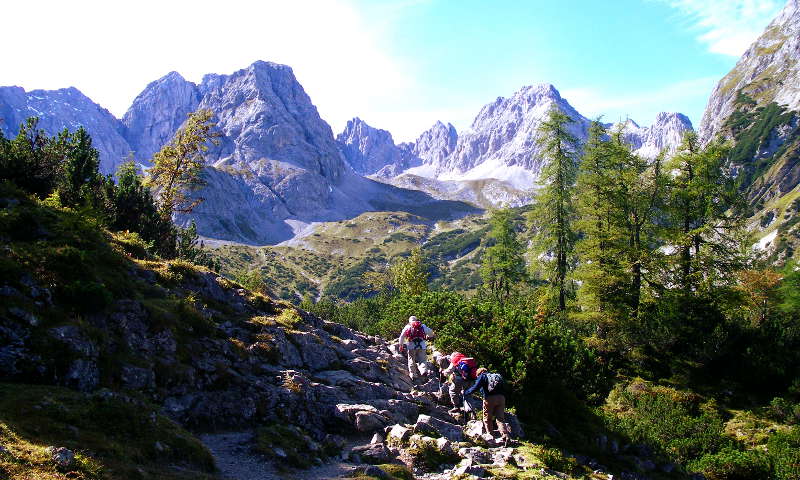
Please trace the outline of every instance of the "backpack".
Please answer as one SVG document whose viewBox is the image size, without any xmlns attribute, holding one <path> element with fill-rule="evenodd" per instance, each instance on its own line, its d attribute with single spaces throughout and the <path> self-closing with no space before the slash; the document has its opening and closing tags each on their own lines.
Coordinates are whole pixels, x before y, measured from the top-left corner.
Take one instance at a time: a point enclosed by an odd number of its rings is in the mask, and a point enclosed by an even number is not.
<svg viewBox="0 0 800 480">
<path fill-rule="evenodd" d="M 487 395 L 493 394 L 497 389 L 503 385 L 503 379 L 501 375 L 496 373 L 487 373 Z"/>
<path fill-rule="evenodd" d="M 409 340 L 415 344 L 415 348 L 419 349 L 423 347 L 421 347 L 421 342 L 427 339 L 422 323 L 418 321 L 411 322 L 410 328 L 406 330 L 405 337 Z"/>
<path fill-rule="evenodd" d="M 459 352 L 453 352 L 450 357 L 450 361 L 452 366 L 454 367 L 458 365 L 462 359 L 466 358 L 467 357 L 463 354 Z"/>
<path fill-rule="evenodd" d="M 477 364 L 476 359 L 469 357 L 463 357 L 457 364 L 456 368 L 461 374 L 462 378 L 467 379 L 473 380 L 476 378 Z"/>
</svg>

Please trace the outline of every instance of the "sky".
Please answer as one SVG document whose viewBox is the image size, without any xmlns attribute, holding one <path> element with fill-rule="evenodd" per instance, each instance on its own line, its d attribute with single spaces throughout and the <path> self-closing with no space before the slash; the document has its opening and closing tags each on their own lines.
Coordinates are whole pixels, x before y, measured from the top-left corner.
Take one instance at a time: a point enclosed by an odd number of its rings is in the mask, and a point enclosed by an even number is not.
<svg viewBox="0 0 800 480">
<path fill-rule="evenodd" d="M 460 131 L 468 128 L 481 107 L 501 96 L 508 97 L 525 85 L 551 82 L 583 116 L 613 121 L 629 118 L 648 126 L 660 111 L 684 112 L 697 127 L 712 89 L 785 4 L 784 0 L 228 0 L 145 0 L 129 1 L 37 0 L 34 10 L 29 2 L 6 2 L 2 9 L 4 20 L 0 40 L 4 46 L 0 85 L 20 85 L 27 90 L 75 87 L 120 118 L 146 84 L 174 70 L 195 83 L 206 73 L 231 73 L 261 59 L 291 65 L 294 73 L 336 135 L 356 115 L 374 127 L 390 130 L 396 142 L 411 141 L 437 121 L 450 122 Z"/>
</svg>

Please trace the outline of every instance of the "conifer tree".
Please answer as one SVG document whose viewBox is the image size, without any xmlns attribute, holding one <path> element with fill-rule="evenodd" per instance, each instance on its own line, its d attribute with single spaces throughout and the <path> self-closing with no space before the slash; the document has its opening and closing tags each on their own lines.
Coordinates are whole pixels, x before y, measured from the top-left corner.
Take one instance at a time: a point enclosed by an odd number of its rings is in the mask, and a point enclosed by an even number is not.
<svg viewBox="0 0 800 480">
<path fill-rule="evenodd" d="M 481 277 L 493 295 L 497 297 L 508 297 L 511 293 L 511 288 L 525 277 L 525 261 L 523 255 L 523 247 L 517 237 L 512 211 L 508 209 L 502 209 L 491 212 L 490 223 L 492 227 L 490 235 L 495 243 L 485 250 L 481 267 Z"/>
<path fill-rule="evenodd" d="M 582 236 L 576 245 L 576 251 L 580 259 L 575 276 L 583 283 L 578 293 L 581 306 L 580 315 L 588 324 L 596 324 L 601 332 L 606 330 L 603 324 L 614 324 L 626 313 L 624 297 L 628 280 L 625 270 L 622 252 L 626 242 L 625 231 L 618 225 L 613 192 L 615 187 L 612 169 L 616 153 L 614 146 L 607 140 L 608 132 L 598 119 L 591 123 L 587 142 L 577 176 L 576 189 L 578 220 L 575 225 Z"/>
<path fill-rule="evenodd" d="M 200 176 L 205 163 L 203 156 L 208 149 L 209 142 L 217 146 L 219 134 L 212 131 L 214 125 L 212 121 L 213 113 L 207 109 L 192 112 L 182 128 L 178 130 L 173 139 L 153 156 L 153 167 L 149 172 L 151 182 L 158 194 L 159 212 L 166 217 L 171 217 L 175 213 L 190 213 L 203 199 L 189 194 L 206 184 Z"/>
<path fill-rule="evenodd" d="M 95 191 L 99 188 L 101 180 L 99 172 L 99 153 L 92 146 L 92 140 L 84 128 L 80 127 L 76 132 L 70 135 L 68 144 L 66 157 L 63 163 L 61 178 L 58 189 L 59 197 L 63 206 L 75 207 L 81 204 L 94 203 L 99 192 Z"/>
<path fill-rule="evenodd" d="M 573 227 L 575 212 L 573 201 L 579 150 L 578 139 L 567 130 L 567 126 L 574 121 L 566 115 L 554 108 L 548 112 L 548 118 L 540 127 L 545 163 L 540 175 L 540 187 L 535 196 L 535 206 L 530 215 L 529 219 L 535 233 L 534 244 L 534 251 L 537 267 L 556 291 L 558 311 L 565 311 L 568 288 L 568 274 L 574 267 L 573 253 L 576 237 Z"/>
<path fill-rule="evenodd" d="M 701 283 L 730 278 L 734 271 L 741 267 L 740 243 L 743 220 L 736 212 L 744 211 L 739 205 L 743 200 L 735 187 L 734 180 L 725 175 L 723 168 L 728 148 L 715 143 L 704 148 L 700 147 L 696 134 L 691 132 L 686 134 L 679 153 L 671 160 L 670 169 L 674 174 L 671 180 L 668 210 L 669 218 L 667 233 L 667 241 L 674 250 L 673 259 L 673 276 L 669 281 L 678 286 L 688 295 L 695 291 Z"/>
</svg>

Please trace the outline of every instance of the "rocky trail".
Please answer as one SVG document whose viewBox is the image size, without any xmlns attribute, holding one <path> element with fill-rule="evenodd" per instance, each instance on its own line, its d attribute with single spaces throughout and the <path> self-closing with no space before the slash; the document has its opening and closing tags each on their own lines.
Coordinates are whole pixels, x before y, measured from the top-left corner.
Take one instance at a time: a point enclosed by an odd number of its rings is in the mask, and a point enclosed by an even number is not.
<svg viewBox="0 0 800 480">
<path fill-rule="evenodd" d="M 200 439 L 209 449 L 214 458 L 221 477 L 225 480 L 318 480 L 341 478 L 352 472 L 355 467 L 350 463 L 338 458 L 307 469 L 288 472 L 277 467 L 275 461 L 270 461 L 265 457 L 252 452 L 250 446 L 254 439 L 254 433 L 250 431 L 242 431 L 201 435 Z M 360 442 L 355 440 L 346 446 L 353 447 Z"/>
</svg>

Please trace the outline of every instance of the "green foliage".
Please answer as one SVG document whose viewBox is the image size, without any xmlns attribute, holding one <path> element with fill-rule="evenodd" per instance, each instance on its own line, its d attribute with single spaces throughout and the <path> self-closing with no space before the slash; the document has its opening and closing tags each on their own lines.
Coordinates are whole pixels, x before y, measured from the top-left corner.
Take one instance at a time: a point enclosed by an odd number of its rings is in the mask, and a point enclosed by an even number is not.
<svg viewBox="0 0 800 480">
<path fill-rule="evenodd" d="M 725 126 L 731 131 L 736 138 L 736 142 L 731 151 L 728 158 L 731 164 L 742 167 L 742 171 L 737 178 L 738 187 L 743 190 L 747 188 L 773 164 L 776 159 L 780 157 L 780 152 L 767 158 L 759 156 L 759 151 L 769 142 L 774 130 L 781 126 L 790 124 L 795 115 L 793 112 L 789 112 L 783 107 L 773 102 L 763 107 L 759 107 L 752 111 L 745 109 L 753 106 L 749 102 L 743 102 L 747 107 L 737 109 L 727 121 Z"/>
<path fill-rule="evenodd" d="M 38 128 L 38 118 L 32 116 L 25 123 L 21 124 L 18 135 L 13 139 L 7 139 L 0 135 L 0 180 L 9 180 L 24 190 L 41 198 L 46 197 L 55 189 L 62 171 L 62 163 L 66 154 L 68 139 L 68 131 L 64 131 L 56 137 L 50 137 L 42 130 Z"/>
<path fill-rule="evenodd" d="M 149 188 L 144 185 L 143 178 L 138 174 L 136 165 L 132 160 L 121 165 L 117 173 L 117 186 L 113 190 L 111 196 L 112 209 L 110 216 L 109 226 L 112 230 L 121 231 L 136 231 L 144 241 L 152 244 L 156 254 L 166 258 L 175 258 L 176 232 L 170 219 L 159 215 L 157 208 Z"/>
<path fill-rule="evenodd" d="M 536 194 L 534 208 L 530 213 L 529 220 L 535 233 L 533 253 L 538 272 L 548 281 L 555 293 L 556 308 L 560 311 L 566 310 L 566 300 L 569 292 L 568 275 L 574 268 L 575 260 L 573 254 L 576 237 L 573 227 L 575 219 L 575 210 L 573 202 L 579 151 L 578 140 L 567 129 L 568 125 L 574 121 L 566 115 L 554 108 L 549 111 L 547 120 L 540 125 L 540 133 L 543 139 L 544 155 L 547 161 L 542 169 L 539 180 L 540 187 Z"/>
<path fill-rule="evenodd" d="M 409 257 L 404 259 L 398 260 L 390 269 L 393 286 L 400 292 L 405 295 L 417 295 L 421 294 L 427 290 L 428 271 L 420 248 L 415 248 L 411 253 Z"/>
<path fill-rule="evenodd" d="M 15 384 L 0 384 L 0 440 L 6 448 L 25 453 L 51 445 L 64 446 L 78 453 L 76 470 L 69 478 L 105 479 L 124 478 L 161 478 L 167 480 L 183 478 L 209 478 L 204 474 L 214 472 L 214 460 L 210 453 L 196 438 L 172 421 L 160 414 L 158 408 L 138 399 L 118 395 L 84 394 L 57 387 Z M 185 475 L 165 469 L 163 465 L 179 461 L 192 473 Z M 37 467 L 33 461 L 26 465 L 27 474 Z M 166 446 L 162 451 L 153 447 L 157 441 Z M 8 465 L 0 457 L 0 471 Z M 29 477 L 21 471 L 19 478 L 41 478 Z"/>
<path fill-rule="evenodd" d="M 787 480 L 800 478 L 800 428 L 794 426 L 791 430 L 785 433 L 779 432 L 770 437 L 767 448 L 773 466 L 774 478 L 778 480 Z"/>
<path fill-rule="evenodd" d="M 707 454 L 689 464 L 690 470 L 702 473 L 709 480 L 748 480 L 758 478 L 770 478 L 770 466 L 767 455 L 759 451 L 745 451 L 730 447 L 727 447 L 713 454 Z"/>
<path fill-rule="evenodd" d="M 678 391 L 664 387 L 654 387 L 642 381 L 635 381 L 627 385 L 619 385 L 610 396 L 609 401 L 617 411 L 607 417 L 607 423 L 610 429 L 638 443 L 644 443 L 655 447 L 660 455 L 683 464 L 707 454 L 714 454 L 725 448 L 733 447 L 733 441 L 724 435 L 724 424 L 721 416 L 714 404 L 703 403 L 700 397 L 691 393 Z"/>
<path fill-rule="evenodd" d="M 485 285 L 494 296 L 506 298 L 510 296 L 514 286 L 525 278 L 525 261 L 523 256 L 524 248 L 518 239 L 511 211 L 507 209 L 493 211 L 490 220 L 492 229 L 490 235 L 495 244 L 487 248 L 484 254 L 481 270 L 481 275 Z"/>
<path fill-rule="evenodd" d="M 92 146 L 92 140 L 84 128 L 80 127 L 75 133 L 70 136 L 65 159 L 62 165 L 62 173 L 57 189 L 62 205 L 69 207 L 75 207 L 85 205 L 100 207 L 102 191 L 101 187 L 103 180 L 98 171 L 99 165 L 99 153 Z"/>
<path fill-rule="evenodd" d="M 199 238 L 194 220 L 192 220 L 187 228 L 183 228 L 177 227 L 176 252 L 176 257 L 198 265 L 205 266 L 218 273 L 221 267 L 219 261 L 213 258 L 204 247 L 204 243 Z"/>
<path fill-rule="evenodd" d="M 158 193 L 159 213 L 168 218 L 174 213 L 189 213 L 203 199 L 195 196 L 191 197 L 191 192 L 200 188 L 205 184 L 200 175 L 205 165 L 203 155 L 208 149 L 208 143 L 216 145 L 219 134 L 212 131 L 214 125 L 212 121 L 213 113 L 206 109 L 192 113 L 182 128 L 177 131 L 172 140 L 153 156 L 153 168 L 150 171 L 150 180 Z"/>
</svg>

